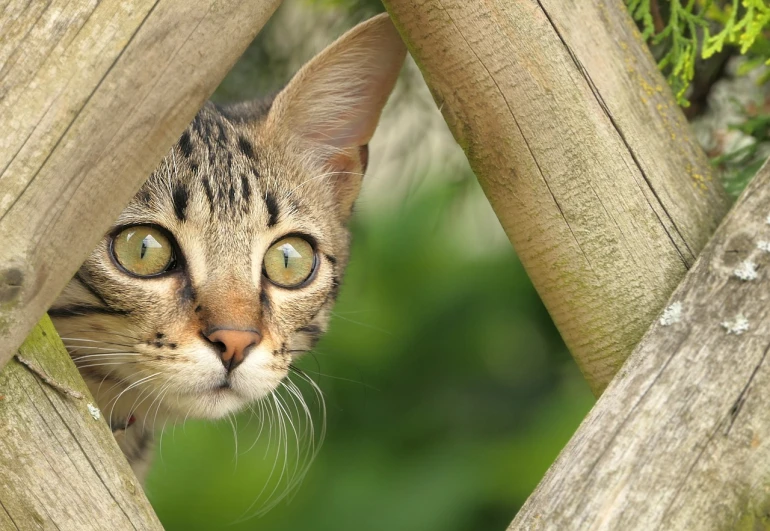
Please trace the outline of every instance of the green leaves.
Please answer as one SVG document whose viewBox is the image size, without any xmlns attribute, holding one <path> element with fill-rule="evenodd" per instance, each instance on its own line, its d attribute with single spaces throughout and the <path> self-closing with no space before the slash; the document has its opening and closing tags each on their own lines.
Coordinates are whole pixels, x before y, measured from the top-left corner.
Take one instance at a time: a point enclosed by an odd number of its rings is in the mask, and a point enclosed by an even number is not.
<svg viewBox="0 0 770 531">
<path fill-rule="evenodd" d="M 732 0 L 731 4 L 724 8 L 712 4 L 707 12 L 706 16 L 723 24 L 723 29 L 713 36 L 709 36 L 707 27 L 704 39 L 703 50 L 703 57 L 707 58 L 715 53 L 720 52 L 726 43 L 740 46 L 740 54 L 747 54 L 754 42 L 760 37 L 763 30 L 770 22 L 770 6 L 766 5 L 764 0 Z M 738 15 L 743 10 L 743 16 Z M 743 4 L 744 11 L 739 4 Z"/>
<path fill-rule="evenodd" d="M 720 169 L 727 192 L 733 197 L 737 197 L 745 188 L 766 160 L 766 148 L 763 152 L 763 148 L 770 140 L 770 114 L 758 114 L 754 115 L 745 109 L 741 110 L 746 118 L 744 122 L 729 127 L 730 129 L 739 131 L 747 136 L 746 143 L 736 149 L 712 159 L 712 164 Z"/>
<path fill-rule="evenodd" d="M 755 67 L 763 63 L 770 64 L 770 43 L 763 33 L 770 27 L 770 7 L 765 0 L 655 0 L 625 0 L 631 15 L 640 24 L 643 36 L 653 46 L 661 46 L 664 51 L 658 63 L 660 69 L 665 73 L 679 104 L 683 106 L 689 106 L 685 94 L 693 79 L 698 55 L 706 59 L 723 50 L 726 45 L 740 47 L 740 53 L 749 57 L 748 65 Z"/>
</svg>

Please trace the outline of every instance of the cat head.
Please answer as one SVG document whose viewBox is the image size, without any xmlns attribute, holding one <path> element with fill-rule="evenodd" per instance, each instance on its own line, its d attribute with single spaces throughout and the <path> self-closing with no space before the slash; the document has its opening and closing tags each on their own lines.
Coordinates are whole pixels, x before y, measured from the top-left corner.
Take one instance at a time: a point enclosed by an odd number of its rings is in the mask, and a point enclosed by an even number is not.
<svg viewBox="0 0 770 531">
<path fill-rule="evenodd" d="M 369 142 L 404 59 L 406 49 L 388 17 L 383 14 L 355 27 L 304 66 L 274 99 L 222 107 L 206 104 L 62 293 L 50 313 L 71 354 L 102 405 L 129 415 L 159 408 L 168 415 L 219 418 L 273 392 L 287 374 L 294 357 L 312 348 L 326 328 L 348 259 L 350 239 L 347 224 L 367 163 Z"/>
</svg>

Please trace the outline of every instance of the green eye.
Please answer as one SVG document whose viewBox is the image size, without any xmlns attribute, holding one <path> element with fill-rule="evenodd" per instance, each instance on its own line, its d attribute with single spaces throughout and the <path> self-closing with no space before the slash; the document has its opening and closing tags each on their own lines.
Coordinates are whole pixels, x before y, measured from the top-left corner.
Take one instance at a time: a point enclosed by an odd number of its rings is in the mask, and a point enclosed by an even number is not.
<svg viewBox="0 0 770 531">
<path fill-rule="evenodd" d="M 112 247 L 113 254 L 118 263 L 127 271 L 135 275 L 144 277 L 157 275 L 167 270 L 174 260 L 173 249 L 168 237 L 158 229 L 150 226 L 133 226 L 123 230 L 114 237 Z"/>
<path fill-rule="evenodd" d="M 264 273 L 274 283 L 280 286 L 290 288 L 297 287 L 308 279 L 313 272 L 315 265 L 315 253 L 310 243 L 299 237 L 292 236 L 282 239 L 271 246 L 266 253 L 264 261 Z"/>
</svg>

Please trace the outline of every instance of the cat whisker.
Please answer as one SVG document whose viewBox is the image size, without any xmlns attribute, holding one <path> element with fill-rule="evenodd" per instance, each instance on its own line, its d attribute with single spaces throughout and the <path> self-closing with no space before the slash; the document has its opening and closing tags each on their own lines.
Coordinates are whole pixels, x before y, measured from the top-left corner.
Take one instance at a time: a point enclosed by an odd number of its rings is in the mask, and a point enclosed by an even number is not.
<svg viewBox="0 0 770 531">
<path fill-rule="evenodd" d="M 284 401 L 280 395 L 274 392 L 273 396 L 276 403 L 276 407 L 281 411 L 283 417 L 285 417 L 284 428 L 286 431 L 287 424 L 290 426 L 295 437 L 296 454 L 295 465 L 295 472 L 298 465 L 301 453 L 300 450 L 300 438 L 299 433 L 296 428 L 286 405 Z M 288 463 L 288 433 L 285 438 L 286 452 L 286 458 L 284 462 L 284 469 L 279 480 L 283 478 L 284 473 L 287 471 Z"/>
<path fill-rule="evenodd" d="M 126 418 L 128 419 L 133 416 L 136 411 L 141 404 L 145 402 L 153 393 L 154 389 L 151 387 L 147 387 L 140 392 L 134 402 L 129 409 Z M 145 430 L 146 417 L 143 419 L 142 432 L 146 431 Z M 139 400 L 145 393 L 148 395 L 143 398 L 140 402 Z M 148 410 L 149 413 L 149 407 Z"/>
<path fill-rule="evenodd" d="M 297 414 L 298 419 L 299 433 L 295 429 L 295 434 L 297 437 L 297 457 L 292 475 L 292 479 L 288 482 L 287 489 L 287 495 L 291 497 L 305 476 L 315 457 L 315 452 L 316 448 L 313 433 L 312 415 L 298 388 L 291 382 L 290 381 L 281 383 L 288 393 Z M 304 450 L 300 451 L 300 442 L 302 442 Z"/>
<path fill-rule="evenodd" d="M 315 441 L 313 437 L 313 426 L 312 415 L 308 406 L 302 395 L 301 391 L 289 378 L 281 384 L 287 389 L 293 402 L 297 408 L 298 413 L 299 415 L 299 407 L 301 406 L 307 423 L 305 433 L 311 436 L 310 442 L 313 449 L 315 446 Z"/>
<path fill-rule="evenodd" d="M 63 341 L 64 346 L 70 351 L 81 349 L 98 350 L 123 350 L 128 349 L 133 351 L 134 345 L 124 344 L 105 342 L 98 342 L 104 345 L 108 345 L 107 347 L 103 347 L 91 345 L 74 344 L 68 341 Z M 119 349 L 114 348 L 119 346 Z"/>
<path fill-rule="evenodd" d="M 104 353 L 102 354 L 97 354 L 77 356 L 72 356 L 72 359 L 76 366 L 85 363 L 96 361 L 117 361 L 123 359 L 127 362 L 137 362 L 137 359 L 131 359 L 139 357 L 139 354 L 125 353 Z"/>
<path fill-rule="evenodd" d="M 281 386 L 249 409 L 260 417 L 262 425 L 255 441 L 249 449 L 253 448 L 262 433 L 265 423 L 269 420 L 270 433 L 267 441 L 268 449 L 273 445 L 273 424 L 275 424 L 277 440 L 275 461 L 262 490 L 243 514 L 239 521 L 263 514 L 285 499 L 291 499 L 308 472 L 319 451 L 326 433 L 326 409 L 323 394 L 315 382 L 298 368 L 290 366 L 291 371 L 310 385 L 318 402 L 321 415 L 319 432 L 316 438 L 312 412 L 298 386 L 289 378 L 281 382 Z M 297 460 L 290 469 L 288 461 L 289 454 L 289 430 L 296 439 L 294 447 Z M 280 460 L 281 471 L 271 491 L 266 492 L 278 469 Z M 288 399 L 278 394 L 283 389 L 288 395 Z M 256 512 L 251 510 L 261 501 L 260 507 Z M 270 418 L 266 419 L 265 411 L 269 412 Z M 297 415 L 295 423 L 292 413 Z M 257 413 L 255 406 L 260 409 Z"/>
<path fill-rule="evenodd" d="M 164 435 L 166 430 L 166 426 L 170 417 L 168 415 L 165 420 L 162 428 L 160 434 L 159 447 L 159 451 L 161 462 L 163 462 L 163 448 L 162 444 Z M 153 422 L 154 426 L 157 420 L 157 416 L 160 406 L 160 402 L 159 402 Z M 168 388 L 161 402 L 165 399 L 166 394 L 167 394 L 171 384 L 169 382 Z M 174 423 L 174 435 L 175 433 L 176 426 Z"/>
<path fill-rule="evenodd" d="M 136 361 L 129 361 L 125 362 L 113 362 L 97 363 L 93 363 L 86 365 L 77 365 L 78 369 L 82 369 L 94 367 L 111 366 L 120 365 L 132 364 L 139 363 Z"/>
<path fill-rule="evenodd" d="M 108 335 L 130 339 L 134 341 L 139 341 L 142 339 L 137 336 L 130 335 L 124 334 L 110 330 L 106 330 L 98 329 L 100 330 L 88 329 L 80 329 L 76 330 L 71 330 L 70 332 L 78 334 L 83 334 L 83 333 L 99 335 Z"/>
<path fill-rule="evenodd" d="M 234 440 L 234 466 L 237 470 L 238 456 L 238 444 L 237 425 L 237 421 L 234 416 L 232 412 L 227 414 L 227 419 L 232 429 Z"/>
<path fill-rule="evenodd" d="M 69 337 L 59 336 L 64 342 L 68 341 L 87 342 L 95 343 L 114 344 L 118 344 L 122 346 L 128 346 L 127 344 L 117 343 L 113 343 L 100 339 L 81 338 Z"/>
<path fill-rule="evenodd" d="M 151 425 L 151 429 L 153 429 L 155 425 L 155 421 L 162 401 L 161 397 L 164 396 L 164 392 L 170 387 L 171 383 L 167 382 L 157 391 L 155 399 L 154 398 L 147 409 L 147 414 L 144 418 L 142 422 L 142 431 L 146 431 L 146 422 L 156 402 L 158 404 L 153 422 Z"/>
<path fill-rule="evenodd" d="M 102 354 L 79 355 L 73 355 L 72 358 L 75 363 L 84 362 L 88 360 L 92 360 L 95 358 L 100 359 L 121 358 L 137 357 L 141 355 L 134 353 L 100 353 Z"/>
<path fill-rule="evenodd" d="M 124 384 L 129 383 L 132 377 L 141 375 L 146 373 L 152 369 L 146 368 L 137 368 L 134 373 L 122 378 L 113 384 L 106 392 L 107 395 L 114 389 L 119 386 Z M 117 365 L 121 365 L 127 363 L 132 364 L 136 364 L 140 361 L 128 361 Z M 117 369 L 116 367 L 113 371 Z"/>
<path fill-rule="evenodd" d="M 311 373 L 319 377 L 326 378 L 358 384 L 375 391 L 380 392 L 380 389 L 364 382 L 357 380 L 341 377 L 315 371 L 308 369 L 302 369 L 304 372 Z M 293 366 L 290 366 L 290 370 L 300 370 Z"/>
<path fill-rule="evenodd" d="M 148 382 L 161 374 L 161 372 L 157 372 L 145 377 L 144 377 L 129 385 L 114 398 L 107 403 L 107 407 L 112 406 L 108 418 L 110 425 L 112 422 L 112 416 L 114 412 L 114 409 L 120 399 L 125 393 L 134 388 L 144 383 L 148 383 Z"/>
<path fill-rule="evenodd" d="M 273 464 L 267 479 L 264 485 L 252 503 L 246 509 L 239 519 L 232 523 L 238 523 L 248 519 L 254 516 L 249 514 L 252 509 L 259 501 L 269 486 L 275 472 L 280 456 L 280 426 L 277 431 L 277 441 L 276 458 Z M 273 405 L 271 399 L 273 395 L 272 393 L 259 402 L 266 403 L 266 410 L 269 414 L 269 431 L 268 440 L 266 446 L 266 451 L 263 458 L 267 458 L 268 452 L 272 445 L 274 423 L 276 423 L 276 419 L 272 414 L 272 410 L 269 406 Z M 277 486 L 276 486 L 267 498 L 269 501 Z M 264 506 L 261 510 L 265 510 Z"/>
<path fill-rule="evenodd" d="M 96 395 L 100 395 L 101 390 L 102 386 L 104 383 L 111 375 L 117 368 L 116 366 L 115 368 L 111 369 L 108 373 L 104 375 L 97 388 Z M 121 383 L 125 381 L 125 378 L 121 378 L 117 383 Z"/>
<path fill-rule="evenodd" d="M 93 339 L 79 338 L 61 337 L 62 341 L 67 348 L 87 348 L 93 346 L 82 343 L 95 343 L 99 345 L 107 345 L 111 347 L 132 348 L 137 344 L 137 342 L 131 343 L 127 343 L 105 340 L 107 339 L 98 339 L 100 340 Z"/>
<path fill-rule="evenodd" d="M 327 412 L 324 394 L 316 382 L 300 369 L 290 365 L 291 372 L 299 377 L 309 384 L 314 393 L 318 403 L 321 420 L 321 424 L 318 442 L 318 446 L 313 455 L 314 460 L 326 435 L 327 424 L 326 423 Z M 310 414 L 301 392 L 297 386 L 289 378 L 289 381 L 296 391 L 295 395 L 302 399 L 306 409 L 309 421 L 312 426 L 312 417 Z"/>
<path fill-rule="evenodd" d="M 283 442 L 282 449 L 283 447 L 283 460 L 280 474 L 273 489 L 267 498 L 268 501 L 272 500 L 283 479 L 287 464 L 288 458 L 288 434 L 286 428 L 286 424 L 276 398 L 275 389 L 270 395 L 275 408 L 279 428 L 278 432 L 281 437 L 278 441 L 278 447 L 281 448 L 281 442 Z M 277 499 L 265 505 L 264 509 L 268 507 L 272 508 L 277 501 Z M 276 453 L 276 466 L 280 458 L 280 451 Z"/>
<path fill-rule="evenodd" d="M 249 405 L 249 409 L 252 415 L 251 416 L 255 415 L 258 417 L 260 426 L 259 431 L 252 444 L 246 451 L 245 454 L 252 450 L 261 437 L 264 429 L 265 424 L 264 417 L 264 405 L 261 400 L 256 403 L 259 407 L 261 411 L 257 412 L 254 409 L 254 405 Z"/>
<path fill-rule="evenodd" d="M 372 325 L 354 320 L 332 311 L 331 310 L 330 314 L 335 317 L 354 324 L 389 335 L 392 335 L 392 332 L 386 330 Z"/>
<path fill-rule="evenodd" d="M 68 352 L 72 357 L 76 357 L 78 352 L 91 353 L 137 353 L 134 349 L 130 348 L 123 348 L 121 349 L 109 347 L 102 348 L 96 347 L 83 347 L 75 345 L 68 345 L 64 344 Z"/>
</svg>

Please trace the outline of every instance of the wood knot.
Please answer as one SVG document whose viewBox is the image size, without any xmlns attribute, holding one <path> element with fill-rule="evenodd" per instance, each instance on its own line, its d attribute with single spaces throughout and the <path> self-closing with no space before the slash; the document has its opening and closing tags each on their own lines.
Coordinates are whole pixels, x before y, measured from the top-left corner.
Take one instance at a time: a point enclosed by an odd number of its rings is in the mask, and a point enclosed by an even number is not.
<svg viewBox="0 0 770 531">
<path fill-rule="evenodd" d="M 731 237 L 728 242 L 724 245 L 724 251 L 722 256 L 723 264 L 728 267 L 735 267 L 740 263 L 747 259 L 752 253 L 756 245 L 751 236 L 746 233 L 738 233 Z"/>
<path fill-rule="evenodd" d="M 15 268 L 10 268 L 0 272 L 0 302 L 4 303 L 12 301 L 18 298 L 21 291 L 24 278 L 23 272 L 19 269 Z"/>
</svg>

